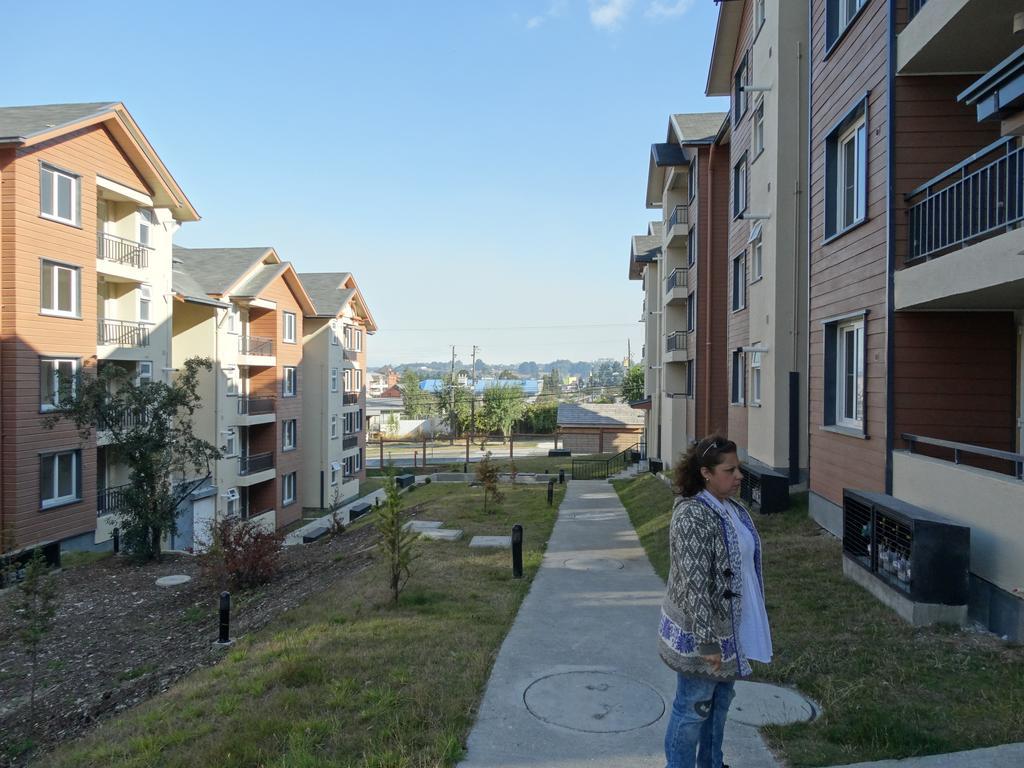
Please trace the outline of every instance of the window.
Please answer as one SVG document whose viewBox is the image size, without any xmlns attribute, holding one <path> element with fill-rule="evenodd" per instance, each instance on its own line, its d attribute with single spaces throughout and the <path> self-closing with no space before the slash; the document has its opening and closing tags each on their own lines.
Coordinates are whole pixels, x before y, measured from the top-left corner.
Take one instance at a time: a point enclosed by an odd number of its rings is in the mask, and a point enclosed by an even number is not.
<svg viewBox="0 0 1024 768">
<path fill-rule="evenodd" d="M 356 341 L 355 350 L 358 351 L 362 351 L 362 337 L 363 335 L 361 330 L 357 329 L 355 331 L 355 343 Z"/>
<path fill-rule="evenodd" d="M 753 151 L 755 159 L 764 151 L 764 99 L 762 98 L 759 102 L 755 110 L 753 120 Z"/>
<path fill-rule="evenodd" d="M 237 488 L 231 488 L 226 491 L 224 495 L 226 499 L 226 513 L 228 517 L 234 517 L 238 516 L 239 510 L 239 504 L 240 496 Z"/>
<path fill-rule="evenodd" d="M 354 470 L 359 471 L 362 467 L 362 452 L 361 450 L 353 456 L 353 464 Z"/>
<path fill-rule="evenodd" d="M 138 242 L 143 245 L 150 246 L 150 240 L 151 228 L 153 223 L 152 214 L 148 209 L 138 209 L 137 213 L 138 227 Z"/>
<path fill-rule="evenodd" d="M 335 440 L 338 436 L 338 419 L 337 415 L 331 415 L 330 420 L 330 437 Z"/>
<path fill-rule="evenodd" d="M 150 361 L 141 361 L 137 363 L 136 372 L 136 385 L 145 384 L 151 384 L 153 381 L 153 363 Z"/>
<path fill-rule="evenodd" d="M 697 225 L 695 224 L 688 230 L 687 249 L 687 256 L 688 266 L 693 267 L 696 261 L 697 245 Z"/>
<path fill-rule="evenodd" d="M 748 184 L 748 169 L 747 154 L 744 153 L 738 163 L 734 166 L 733 175 L 733 214 L 735 218 L 746 211 L 748 202 L 747 186 Z"/>
<path fill-rule="evenodd" d="M 694 396 L 695 364 L 695 360 L 690 360 L 684 363 L 685 369 L 685 393 L 689 398 Z"/>
<path fill-rule="evenodd" d="M 239 396 L 241 392 L 240 380 L 236 370 L 232 369 L 225 369 L 226 382 L 227 388 L 226 394 L 229 396 Z M 239 407 L 243 407 L 241 404 Z"/>
<path fill-rule="evenodd" d="M 761 402 L 761 352 L 752 352 L 750 356 L 750 403 L 759 405 Z"/>
<path fill-rule="evenodd" d="M 696 328 L 696 292 L 689 292 L 687 300 L 687 332 L 693 332 Z"/>
<path fill-rule="evenodd" d="M 78 500 L 80 451 L 66 451 L 40 457 L 40 487 L 41 507 L 47 508 Z"/>
<path fill-rule="evenodd" d="M 826 210 L 825 237 L 835 236 L 866 219 L 867 177 L 867 138 L 866 99 L 861 101 L 826 139 Z"/>
<path fill-rule="evenodd" d="M 348 412 L 344 414 L 344 431 L 346 435 L 352 434 L 354 431 L 354 427 L 353 412 Z"/>
<path fill-rule="evenodd" d="M 692 202 L 695 196 L 697 188 L 697 175 L 698 171 L 697 158 L 695 157 L 689 162 L 687 182 L 689 203 Z"/>
<path fill-rule="evenodd" d="M 354 464 L 353 457 L 350 456 L 343 459 L 344 473 L 345 478 L 349 478 L 353 475 L 354 469 Z"/>
<path fill-rule="evenodd" d="M 283 342 L 294 343 L 296 342 L 296 314 L 288 311 L 283 312 Z"/>
<path fill-rule="evenodd" d="M 744 404 L 745 367 L 745 356 L 740 348 L 732 352 L 732 371 L 731 404 Z"/>
<path fill-rule="evenodd" d="M 296 395 L 297 375 L 297 369 L 294 367 L 283 367 L 283 397 L 293 397 Z"/>
<path fill-rule="evenodd" d="M 54 410 L 59 403 L 62 395 L 74 395 L 79 360 L 71 358 L 40 358 L 40 411 Z"/>
<path fill-rule="evenodd" d="M 141 322 L 150 322 L 151 318 L 151 286 L 147 284 L 141 284 L 138 289 L 138 317 Z"/>
<path fill-rule="evenodd" d="M 744 252 L 733 259 L 732 270 L 732 310 L 737 311 L 743 309 L 746 305 L 746 252 Z"/>
<path fill-rule="evenodd" d="M 282 476 L 282 505 L 287 505 L 293 503 L 296 497 L 296 473 L 292 472 Z"/>
<path fill-rule="evenodd" d="M 49 165 L 40 164 L 40 214 L 47 218 L 77 226 L 80 222 L 80 177 Z"/>
<path fill-rule="evenodd" d="M 362 387 L 362 369 L 353 369 L 352 373 L 353 377 L 353 391 L 361 391 Z"/>
<path fill-rule="evenodd" d="M 338 462 L 331 462 L 330 467 L 330 485 L 338 485 L 338 476 L 342 465 Z"/>
<path fill-rule="evenodd" d="M 297 419 L 291 419 L 282 421 L 282 451 L 290 451 L 295 449 L 296 445 Z"/>
<path fill-rule="evenodd" d="M 763 277 L 763 251 L 762 224 L 759 222 L 752 228 L 750 237 L 748 241 L 751 247 L 751 283 Z"/>
<path fill-rule="evenodd" d="M 743 86 L 749 85 L 749 77 L 748 54 L 744 54 L 740 64 L 734 76 L 734 92 L 733 96 L 734 108 L 734 122 L 737 122 L 746 114 L 748 106 L 748 98 L 747 93 Z"/>
<path fill-rule="evenodd" d="M 755 0 L 754 7 L 754 25 L 755 33 L 760 30 L 761 26 L 764 24 L 766 17 L 766 0 Z"/>
<path fill-rule="evenodd" d="M 866 4 L 868 0 L 828 0 L 826 11 L 826 49 L 831 49 L 842 35 L 861 9 Z"/>
<path fill-rule="evenodd" d="M 234 428 L 228 428 L 225 433 L 225 441 L 224 454 L 228 457 L 237 455 L 238 451 L 238 442 L 237 433 Z"/>
<path fill-rule="evenodd" d="M 345 369 L 343 375 L 344 389 L 347 393 L 352 390 L 351 383 L 352 378 L 351 373 L 351 369 Z"/>
<path fill-rule="evenodd" d="M 864 434 L 865 428 L 865 404 L 866 312 L 825 322 L 825 405 L 824 424 Z"/>
<path fill-rule="evenodd" d="M 47 314 L 77 317 L 79 313 L 79 298 L 80 272 L 78 268 L 46 260 L 42 260 L 41 265 L 41 298 L 40 305 L 42 313 Z"/>
<path fill-rule="evenodd" d="M 240 310 L 235 305 L 226 311 L 226 328 L 228 333 L 233 334 L 239 334 L 241 329 L 241 319 Z"/>
<path fill-rule="evenodd" d="M 363 412 L 361 409 L 355 412 L 355 419 L 354 432 L 361 432 L 363 428 Z"/>
<path fill-rule="evenodd" d="M 339 339 L 337 329 L 337 325 L 335 321 L 331 321 L 330 334 L 331 344 L 336 346 L 339 345 Z"/>
<path fill-rule="evenodd" d="M 338 381 L 339 377 L 337 368 L 331 368 L 330 373 L 330 392 L 338 392 Z"/>
</svg>

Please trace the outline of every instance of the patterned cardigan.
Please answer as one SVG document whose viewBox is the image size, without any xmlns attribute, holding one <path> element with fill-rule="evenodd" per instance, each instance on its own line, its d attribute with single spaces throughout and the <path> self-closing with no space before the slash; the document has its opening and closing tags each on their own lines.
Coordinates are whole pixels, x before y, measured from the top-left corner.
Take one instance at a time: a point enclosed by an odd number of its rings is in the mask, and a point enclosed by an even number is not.
<svg viewBox="0 0 1024 768">
<path fill-rule="evenodd" d="M 671 560 L 666 595 L 663 601 L 659 631 L 659 652 L 664 662 L 676 671 L 718 680 L 727 680 L 750 675 L 752 670 L 736 641 L 741 619 L 741 594 L 742 584 L 740 552 L 735 530 L 728 517 L 698 496 L 678 499 L 675 504 L 669 530 Z M 754 559 L 758 580 L 762 585 L 760 540 L 745 508 L 737 504 L 741 521 L 752 532 L 756 546 Z M 717 673 L 701 656 L 721 653 L 722 663 Z"/>
</svg>

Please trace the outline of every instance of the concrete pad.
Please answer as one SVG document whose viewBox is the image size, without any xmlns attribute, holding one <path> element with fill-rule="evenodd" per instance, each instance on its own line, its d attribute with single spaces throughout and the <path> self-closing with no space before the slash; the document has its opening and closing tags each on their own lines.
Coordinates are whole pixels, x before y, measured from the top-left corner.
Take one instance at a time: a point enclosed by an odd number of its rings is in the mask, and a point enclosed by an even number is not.
<svg viewBox="0 0 1024 768">
<path fill-rule="evenodd" d="M 610 558 L 585 556 L 567 559 L 563 563 L 564 567 L 569 569 L 586 571 L 597 570 L 613 571 L 618 570 L 622 570 L 624 566 L 623 562 Z"/>
<path fill-rule="evenodd" d="M 735 688 L 736 696 L 730 708 L 728 716 L 729 720 L 753 726 L 776 725 L 784 725 L 813 720 L 821 714 L 820 707 L 793 689 L 783 687 L 771 684 L 746 681 L 737 681 Z"/>
<path fill-rule="evenodd" d="M 462 538 L 463 531 L 459 529 L 444 529 L 436 528 L 434 529 L 425 529 L 419 531 L 420 538 L 431 540 L 444 541 L 456 541 Z"/>
<path fill-rule="evenodd" d="M 524 695 L 525 705 L 533 716 L 544 722 L 577 731 L 591 733 L 619 733 L 646 727 L 659 720 L 666 710 L 666 703 L 656 689 L 644 682 L 617 674 L 597 670 L 555 673 L 537 680 L 528 687 Z"/>
<path fill-rule="evenodd" d="M 171 575 L 159 578 L 155 582 L 157 586 L 164 587 L 172 587 L 185 584 L 191 581 L 192 577 L 185 575 Z"/>
<path fill-rule="evenodd" d="M 442 527 L 443 523 L 441 521 L 413 520 L 403 524 L 403 530 L 411 530 L 415 532 L 420 532 L 428 530 L 433 530 Z"/>
<path fill-rule="evenodd" d="M 474 536 L 468 545 L 472 548 L 511 548 L 511 536 Z"/>
<path fill-rule="evenodd" d="M 1024 765 L 1024 742 L 987 748 L 922 757 L 916 757 L 899 760 L 887 760 L 846 765 L 841 768 L 1010 768 Z"/>
</svg>

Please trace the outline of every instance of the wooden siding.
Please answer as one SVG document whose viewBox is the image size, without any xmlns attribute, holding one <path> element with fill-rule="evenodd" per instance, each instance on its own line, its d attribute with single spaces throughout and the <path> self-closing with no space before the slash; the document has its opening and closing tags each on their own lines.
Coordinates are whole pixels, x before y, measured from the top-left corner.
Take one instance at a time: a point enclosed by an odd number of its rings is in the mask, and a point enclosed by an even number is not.
<svg viewBox="0 0 1024 768">
<path fill-rule="evenodd" d="M 96 175 L 100 175 L 140 191 L 149 189 L 103 126 L 92 126 L 25 149 L 4 152 L 0 204 L 0 350 L 2 354 L 0 423 L 0 473 L 5 478 L 1 503 L 6 523 L 11 527 L 16 545 L 24 546 L 46 540 L 58 540 L 95 530 L 96 456 L 94 439 L 83 441 L 72 427 L 64 423 L 51 430 L 45 429 L 39 409 L 39 356 L 56 355 L 80 358 L 84 366 L 96 363 Z M 81 502 L 40 510 L 39 453 L 71 449 L 81 449 Z M 40 217 L 39 182 L 40 160 L 80 175 L 80 226 L 72 226 Z M 80 267 L 80 319 L 40 315 L 40 259 L 49 258 Z"/>
<path fill-rule="evenodd" d="M 706 168 L 710 165 L 710 173 L 705 173 L 706 189 L 702 186 L 702 192 L 709 203 L 703 207 L 699 272 L 708 277 L 704 282 L 698 304 L 698 326 L 707 329 L 699 343 L 700 355 L 697 372 L 705 400 L 699 404 L 700 418 L 698 439 L 716 433 L 726 435 L 728 431 L 729 388 L 727 350 L 728 343 L 727 326 L 719 320 L 728 314 L 728 263 L 731 192 L 731 168 L 729 146 L 716 144 L 703 151 L 707 157 Z"/>
<path fill-rule="evenodd" d="M 826 59 L 825 54 L 826 0 L 813 0 L 810 24 L 811 48 L 810 247 L 809 289 L 810 299 L 809 441 L 810 457 L 810 490 L 839 505 L 844 486 L 883 491 L 885 487 L 886 447 L 886 347 L 887 229 L 888 55 L 888 3 L 870 1 Z M 827 134 L 867 94 L 868 148 L 867 221 L 828 243 L 824 243 L 825 191 L 825 147 Z M 865 374 L 865 439 L 824 431 L 824 319 L 858 311 L 867 311 Z"/>
</svg>

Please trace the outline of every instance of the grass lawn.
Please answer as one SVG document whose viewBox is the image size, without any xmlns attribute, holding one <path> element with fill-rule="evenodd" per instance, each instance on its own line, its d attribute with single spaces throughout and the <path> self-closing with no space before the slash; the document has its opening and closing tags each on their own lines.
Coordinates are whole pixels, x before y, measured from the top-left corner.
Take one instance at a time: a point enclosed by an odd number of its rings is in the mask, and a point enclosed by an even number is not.
<svg viewBox="0 0 1024 768">
<path fill-rule="evenodd" d="M 808 518 L 804 499 L 791 510 L 780 515 L 756 516 L 755 522 L 763 540 L 766 598 L 776 657 L 771 665 L 754 664 L 757 677 L 796 687 L 822 704 L 825 716 L 812 723 L 764 729 L 770 745 L 793 766 L 820 766 L 957 751 L 1020 741 L 1024 732 L 1024 647 L 1008 645 L 992 635 L 960 630 L 954 627 L 911 628 L 861 588 L 842 577 L 840 544 Z M 668 571 L 668 527 L 672 495 L 667 486 L 652 476 L 614 483 L 654 567 L 664 580 Z"/>
<path fill-rule="evenodd" d="M 397 608 L 390 605 L 384 566 L 378 558 L 373 566 L 285 614 L 262 631 L 240 639 L 217 666 L 197 672 L 159 696 L 99 726 L 87 736 L 39 759 L 36 765 L 60 768 L 75 766 L 133 767 L 304 768 L 347 766 L 366 768 L 410 768 L 454 765 L 462 756 L 465 740 L 498 649 L 539 566 L 555 517 L 543 487 L 503 487 L 506 497 L 497 514 L 483 515 L 481 489 L 455 485 L 432 485 L 403 496 L 404 505 L 423 505 L 417 517 L 464 529 L 465 538 L 457 543 L 421 542 L 412 577 Z M 511 579 L 511 555 L 505 550 L 469 550 L 468 540 L 476 534 L 506 534 L 516 522 L 524 524 L 524 580 Z"/>
</svg>

